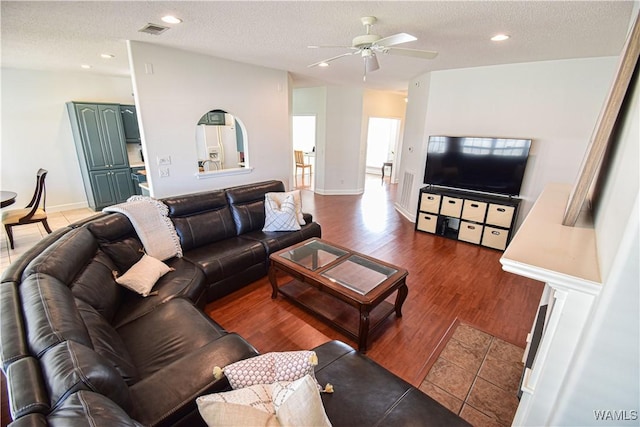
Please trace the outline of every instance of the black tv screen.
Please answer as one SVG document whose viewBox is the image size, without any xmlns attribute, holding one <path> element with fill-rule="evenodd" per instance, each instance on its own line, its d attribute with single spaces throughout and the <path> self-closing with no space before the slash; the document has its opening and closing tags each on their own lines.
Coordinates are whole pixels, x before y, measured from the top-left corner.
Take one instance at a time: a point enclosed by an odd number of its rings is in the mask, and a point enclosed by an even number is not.
<svg viewBox="0 0 640 427">
<path fill-rule="evenodd" d="M 531 144 L 531 139 L 471 137 L 430 136 L 428 145 L 424 180 L 424 184 L 513 196 L 519 195 Z"/>
</svg>

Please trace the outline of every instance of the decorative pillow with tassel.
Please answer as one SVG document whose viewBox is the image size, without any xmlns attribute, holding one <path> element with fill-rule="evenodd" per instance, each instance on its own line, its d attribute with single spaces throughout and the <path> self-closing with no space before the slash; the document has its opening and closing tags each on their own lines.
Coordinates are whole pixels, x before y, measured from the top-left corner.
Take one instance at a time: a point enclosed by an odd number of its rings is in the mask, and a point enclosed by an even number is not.
<svg viewBox="0 0 640 427">
<path fill-rule="evenodd" d="M 307 375 L 311 376 L 316 382 L 314 368 L 318 362 L 315 352 L 305 350 L 301 351 L 277 352 L 268 353 L 236 362 L 223 368 L 215 367 L 213 371 L 215 378 L 218 379 L 225 375 L 233 389 L 239 389 L 258 384 L 272 384 L 278 381 L 295 381 Z M 334 391 L 328 383 L 323 392 L 329 392 Z"/>
</svg>

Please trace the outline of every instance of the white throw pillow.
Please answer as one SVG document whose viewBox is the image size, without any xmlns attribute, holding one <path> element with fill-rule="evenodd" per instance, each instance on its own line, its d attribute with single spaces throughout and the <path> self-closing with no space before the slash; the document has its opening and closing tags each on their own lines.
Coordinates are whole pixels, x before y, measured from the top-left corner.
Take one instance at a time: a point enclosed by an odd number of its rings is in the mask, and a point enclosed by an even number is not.
<svg viewBox="0 0 640 427">
<path fill-rule="evenodd" d="M 277 382 L 273 385 L 272 397 L 277 418 L 281 426 L 299 426 L 330 427 L 331 424 L 325 412 L 319 392 L 316 385 L 316 381 L 309 374 L 302 378 L 291 383 Z"/>
<path fill-rule="evenodd" d="M 282 381 L 271 384 L 260 384 L 226 392 L 216 393 L 196 398 L 199 412 L 209 427 L 222 426 L 315 426 L 319 427 L 331 425 L 326 415 L 315 380 L 308 374 L 293 382 Z"/>
<path fill-rule="evenodd" d="M 278 192 L 266 193 L 265 196 L 277 201 L 281 205 L 285 198 L 290 195 L 293 196 L 296 210 L 296 214 L 297 220 L 300 225 L 305 225 L 305 221 L 303 216 L 302 207 L 302 203 L 300 190 L 295 190 L 288 192 Z"/>
<path fill-rule="evenodd" d="M 275 409 L 272 400 L 272 384 L 255 384 L 251 386 L 235 390 L 225 392 L 215 393 L 199 397 L 196 399 L 199 409 L 212 402 L 219 402 L 243 405 L 268 413 L 275 414 Z"/>
<path fill-rule="evenodd" d="M 203 401 L 198 398 L 197 401 L 200 414 L 209 427 L 281 427 L 275 414 L 265 412 L 261 410 L 245 405 L 221 402 L 207 401 Z"/>
<path fill-rule="evenodd" d="M 287 195 L 281 204 L 275 199 L 265 195 L 265 224 L 262 231 L 293 231 L 300 230 L 301 228 L 296 216 L 294 199 L 292 195 Z"/>
<path fill-rule="evenodd" d="M 158 279 L 173 269 L 169 267 L 161 261 L 148 255 L 144 254 L 140 260 L 135 264 L 123 275 L 115 279 L 117 283 L 133 291 L 138 293 L 144 297 L 148 296 Z"/>
</svg>

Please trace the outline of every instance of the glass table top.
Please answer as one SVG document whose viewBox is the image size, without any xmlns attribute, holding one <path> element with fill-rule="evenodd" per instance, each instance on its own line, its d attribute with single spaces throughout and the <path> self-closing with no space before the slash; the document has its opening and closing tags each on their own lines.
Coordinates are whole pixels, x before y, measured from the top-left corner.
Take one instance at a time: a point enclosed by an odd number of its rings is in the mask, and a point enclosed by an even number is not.
<svg viewBox="0 0 640 427">
<path fill-rule="evenodd" d="M 278 255 L 293 262 L 303 267 L 313 271 L 325 266 L 339 258 L 348 254 L 348 252 L 317 240 L 313 240 L 303 245 Z"/>
<path fill-rule="evenodd" d="M 368 259 L 356 255 L 352 255 L 334 266 L 321 273 L 322 276 L 328 279 L 363 295 L 365 295 L 381 283 L 397 272 L 397 270 L 380 264 Z"/>
</svg>

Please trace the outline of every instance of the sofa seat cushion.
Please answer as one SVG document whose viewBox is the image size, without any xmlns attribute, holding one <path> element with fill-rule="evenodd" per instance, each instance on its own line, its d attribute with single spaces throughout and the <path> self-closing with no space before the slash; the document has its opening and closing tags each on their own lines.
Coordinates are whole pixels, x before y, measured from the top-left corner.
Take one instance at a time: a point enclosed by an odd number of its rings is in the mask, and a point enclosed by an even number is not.
<svg viewBox="0 0 640 427">
<path fill-rule="evenodd" d="M 266 265 L 267 254 L 263 246 L 260 242 L 239 237 L 233 237 L 189 251 L 184 254 L 185 258 L 197 265 L 203 270 L 206 276 L 208 283 L 214 283 L 233 275 L 240 273 L 249 268 L 258 264 Z"/>
<path fill-rule="evenodd" d="M 122 339 L 142 379 L 151 375 L 208 343 L 217 339 L 227 333 L 186 299 L 175 298 L 159 305 L 155 309 L 117 329 L 118 333 Z"/>
<path fill-rule="evenodd" d="M 321 396 L 327 414 L 334 427 L 361 425 L 413 425 L 428 426 L 433 425 L 452 426 L 470 426 L 467 422 L 422 392 L 365 356 L 360 354 L 348 345 L 338 341 L 332 341 L 315 348 L 319 363 L 316 367 L 316 377 L 320 383 L 330 382 L 334 387 L 335 392 L 331 394 L 326 393 Z"/>
<path fill-rule="evenodd" d="M 183 258 L 174 258 L 165 262 L 170 267 L 174 269 L 159 279 L 152 290 L 158 294 L 143 297 L 132 291 L 123 289 L 124 295 L 120 306 L 112 323 L 117 328 L 138 318 L 155 309 L 158 305 L 177 297 L 186 298 L 198 306 L 203 307 L 205 302 L 206 280 L 204 273 L 199 267 Z"/>
<path fill-rule="evenodd" d="M 234 333 L 229 333 L 206 345 L 183 354 L 182 358 L 140 381 L 130 388 L 133 403 L 131 415 L 134 419 L 147 426 L 162 425 L 200 426 L 205 425 L 197 410 L 196 400 L 198 396 L 229 390 L 230 386 L 226 378 L 216 379 L 213 374 L 212 367 L 218 365 L 222 366 L 257 355 L 257 351 L 246 340 Z"/>
<path fill-rule="evenodd" d="M 250 232 L 242 235 L 241 237 L 246 239 L 258 241 L 266 248 L 267 256 L 273 253 L 285 248 L 301 242 L 307 239 L 314 237 L 321 238 L 321 228 L 319 224 L 313 222 L 303 226 L 299 231 L 280 232 L 272 231 L 273 232 L 259 230 Z"/>
</svg>

